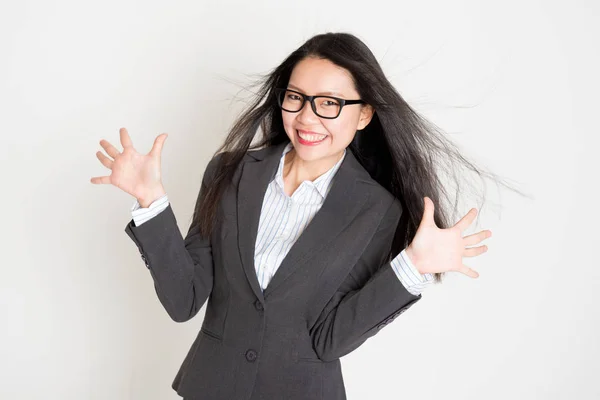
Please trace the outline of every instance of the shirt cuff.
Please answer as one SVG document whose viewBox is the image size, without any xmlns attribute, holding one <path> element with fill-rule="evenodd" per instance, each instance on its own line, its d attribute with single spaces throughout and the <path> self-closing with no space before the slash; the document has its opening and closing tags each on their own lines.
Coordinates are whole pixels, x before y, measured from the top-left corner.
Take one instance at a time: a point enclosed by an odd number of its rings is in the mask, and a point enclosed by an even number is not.
<svg viewBox="0 0 600 400">
<path fill-rule="evenodd" d="M 131 208 L 132 217 L 136 226 L 139 226 L 157 215 L 168 207 L 169 203 L 167 194 L 165 194 L 153 202 L 146 208 L 141 207 L 137 199 Z"/>
<path fill-rule="evenodd" d="M 433 275 L 429 273 L 421 274 L 412 263 L 404 248 L 391 262 L 391 265 L 398 278 L 407 290 L 414 295 L 418 295 L 425 289 L 426 289 L 433 280 Z"/>
</svg>

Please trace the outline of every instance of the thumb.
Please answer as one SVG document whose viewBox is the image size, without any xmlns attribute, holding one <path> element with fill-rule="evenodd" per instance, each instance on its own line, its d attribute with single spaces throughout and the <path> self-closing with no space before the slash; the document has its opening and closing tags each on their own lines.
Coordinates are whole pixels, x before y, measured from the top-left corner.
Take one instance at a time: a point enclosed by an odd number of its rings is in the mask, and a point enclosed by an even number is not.
<svg viewBox="0 0 600 400">
<path fill-rule="evenodd" d="M 162 133 L 164 134 L 159 135 L 155 140 L 152 148 L 150 152 L 151 155 L 156 156 L 160 155 L 165 141 L 168 135 L 167 133 Z"/>
<path fill-rule="evenodd" d="M 423 216 L 421 222 L 421 224 L 426 225 L 430 225 L 434 223 L 434 204 L 432 200 L 428 197 L 426 195 L 424 198 L 424 209 Z"/>
</svg>

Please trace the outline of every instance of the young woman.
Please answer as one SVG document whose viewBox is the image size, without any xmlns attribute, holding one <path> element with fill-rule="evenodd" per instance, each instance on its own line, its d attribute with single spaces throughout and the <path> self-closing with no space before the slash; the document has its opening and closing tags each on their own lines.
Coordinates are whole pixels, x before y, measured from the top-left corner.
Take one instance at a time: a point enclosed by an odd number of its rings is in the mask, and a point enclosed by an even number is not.
<svg viewBox="0 0 600 400">
<path fill-rule="evenodd" d="M 414 111 L 388 81 L 371 51 L 359 38 L 347 33 L 326 33 L 311 38 L 290 55 L 263 80 L 255 101 L 240 117 L 205 169 L 192 221 L 186 237 L 182 237 L 160 178 L 160 156 L 167 134 L 158 135 L 149 154 L 138 154 L 125 127 L 120 130 L 122 153 L 104 139 L 99 142 L 110 157 L 98 152 L 100 162 L 113 172 L 108 176 L 91 178 L 92 183 L 111 184 L 134 196 L 133 218 L 124 229 L 137 246 L 154 281 L 156 293 L 171 318 L 179 323 L 191 319 L 208 299 L 203 325 L 171 386 L 186 399 L 346 399 L 340 358 L 359 347 L 421 298 L 421 293 L 432 281 L 441 282 L 442 274 L 453 270 L 477 279 L 478 273 L 462 263 L 463 257 L 475 257 L 488 249 L 479 243 L 492 235 L 489 229 L 462 237 L 478 212 L 473 208 L 453 226 L 449 225 L 440 168 L 457 162 L 483 174 L 457 152 L 448 140 Z M 259 144 L 251 145 L 261 127 Z"/>
</svg>

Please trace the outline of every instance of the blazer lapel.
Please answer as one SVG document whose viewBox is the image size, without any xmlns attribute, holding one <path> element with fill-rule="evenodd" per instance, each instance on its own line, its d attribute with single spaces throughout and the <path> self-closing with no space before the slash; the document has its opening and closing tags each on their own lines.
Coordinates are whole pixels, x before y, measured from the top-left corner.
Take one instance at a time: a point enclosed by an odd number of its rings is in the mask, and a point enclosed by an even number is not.
<svg viewBox="0 0 600 400">
<path fill-rule="evenodd" d="M 368 191 L 360 191 L 357 182 L 362 174 L 368 174 L 349 149 L 332 182 L 332 186 L 323 204 L 316 214 L 286 255 L 263 293 L 259 284 L 254 264 L 255 246 L 262 204 L 266 188 L 276 172 L 283 149 L 288 142 L 249 153 L 255 160 L 249 160 L 244 164 L 239 184 L 237 208 L 239 240 L 239 249 L 244 270 L 248 280 L 257 297 L 263 301 L 294 272 L 298 270 L 309 257 L 320 251 L 348 225 L 358 214 L 368 197 Z"/>
<path fill-rule="evenodd" d="M 254 160 L 247 160 L 243 166 L 239 183 L 237 201 L 238 245 L 243 268 L 247 278 L 257 298 L 264 302 L 264 297 L 256 273 L 254 261 L 255 246 L 262 204 L 267 187 L 277 168 L 283 149 L 287 143 L 284 143 L 248 153 Z"/>
</svg>

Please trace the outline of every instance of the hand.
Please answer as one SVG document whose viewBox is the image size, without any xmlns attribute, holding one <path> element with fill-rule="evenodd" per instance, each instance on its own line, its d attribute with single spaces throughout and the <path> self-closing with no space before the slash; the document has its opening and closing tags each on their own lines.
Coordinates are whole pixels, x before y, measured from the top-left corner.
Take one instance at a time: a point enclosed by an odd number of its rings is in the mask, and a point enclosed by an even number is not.
<svg viewBox="0 0 600 400">
<path fill-rule="evenodd" d="M 474 245 L 491 236 L 491 230 L 481 231 L 463 238 L 462 233 L 472 223 L 478 211 L 473 207 L 454 227 L 446 229 L 439 229 L 434 221 L 434 204 L 430 198 L 426 197 L 423 217 L 413 240 L 406 251 L 413 264 L 421 274 L 430 273 L 440 273 L 450 271 L 456 271 L 476 279 L 480 274 L 462 263 L 462 257 L 474 257 L 487 251 L 487 245 L 469 248 L 465 247 Z"/>
<path fill-rule="evenodd" d="M 150 152 L 146 155 L 142 155 L 134 149 L 130 136 L 125 128 L 120 128 L 120 140 L 123 147 L 123 153 L 119 152 L 114 146 L 105 140 L 100 140 L 100 144 L 111 158 L 107 157 L 100 151 L 96 152 L 97 157 L 103 165 L 113 171 L 109 176 L 91 177 L 91 183 L 98 184 L 111 184 L 134 196 L 140 203 L 141 207 L 146 207 L 153 201 L 165 193 L 161 180 L 160 166 L 161 162 L 160 158 L 163 145 L 168 135 L 164 133 L 157 137 Z"/>
</svg>

